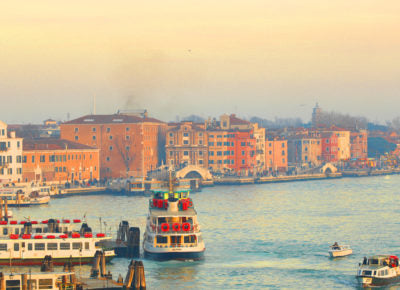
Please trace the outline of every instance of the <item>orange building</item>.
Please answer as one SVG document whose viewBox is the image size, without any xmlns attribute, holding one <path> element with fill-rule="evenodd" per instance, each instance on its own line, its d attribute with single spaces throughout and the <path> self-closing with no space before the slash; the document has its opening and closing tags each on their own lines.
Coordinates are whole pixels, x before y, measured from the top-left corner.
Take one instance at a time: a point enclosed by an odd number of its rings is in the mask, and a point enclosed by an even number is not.
<svg viewBox="0 0 400 290">
<path fill-rule="evenodd" d="M 183 122 L 176 124 L 168 124 L 168 128 L 166 136 L 166 164 L 178 168 L 190 165 L 196 165 L 202 167 L 208 168 L 208 139 L 204 124 L 196 124 L 192 122 Z"/>
<path fill-rule="evenodd" d="M 368 158 L 368 134 L 367 130 L 359 130 L 359 132 L 351 132 L 350 135 L 350 141 L 351 147 L 350 152 L 351 150 L 351 158 L 354 159 L 364 159 Z"/>
<path fill-rule="evenodd" d="M 89 115 L 64 123 L 60 125 L 61 133 L 61 138 L 69 140 L 100 149 L 100 177 L 113 178 L 133 176 L 138 177 L 146 176 L 147 172 L 158 167 L 165 158 L 164 152 L 166 124 L 156 119 L 145 116 L 141 117 L 135 115 L 125 114 L 114 114 L 112 115 Z"/>
<path fill-rule="evenodd" d="M 23 173 L 22 178 L 24 182 L 41 181 L 49 181 L 66 182 L 80 181 L 99 180 L 100 175 L 99 160 L 99 150 L 88 146 L 66 140 L 45 138 L 41 139 L 24 139 L 23 146 Z"/>
<path fill-rule="evenodd" d="M 287 140 L 278 139 L 277 137 L 273 139 L 267 139 L 265 142 L 265 158 L 266 170 L 270 172 L 275 172 L 277 171 L 282 172 L 286 172 L 288 169 L 288 160 L 287 153 L 288 155 L 287 146 Z"/>
</svg>

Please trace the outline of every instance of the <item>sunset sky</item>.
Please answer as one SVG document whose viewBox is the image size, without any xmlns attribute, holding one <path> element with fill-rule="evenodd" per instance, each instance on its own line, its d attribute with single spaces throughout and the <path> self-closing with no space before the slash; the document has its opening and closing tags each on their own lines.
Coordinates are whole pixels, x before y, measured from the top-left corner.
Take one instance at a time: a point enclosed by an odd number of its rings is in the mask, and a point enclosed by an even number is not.
<svg viewBox="0 0 400 290">
<path fill-rule="evenodd" d="M 120 0 L 108 1 L 3 1 L 0 5 L 0 120 L 10 123 L 38 123 L 49 117 L 65 121 L 69 112 L 72 119 L 91 112 L 95 95 L 97 113 L 114 113 L 120 108 L 146 108 L 151 116 L 167 121 L 174 120 L 176 115 L 184 116 L 196 114 L 206 117 L 235 112 L 241 116 L 247 117 L 255 115 L 270 119 L 277 117 L 300 117 L 305 121 L 309 121 L 312 109 L 317 101 L 323 109 L 365 116 L 371 120 L 383 122 L 400 115 L 400 1 L 342 0 L 331 1 L 315 0 L 180 1 L 124 1 Z"/>
</svg>

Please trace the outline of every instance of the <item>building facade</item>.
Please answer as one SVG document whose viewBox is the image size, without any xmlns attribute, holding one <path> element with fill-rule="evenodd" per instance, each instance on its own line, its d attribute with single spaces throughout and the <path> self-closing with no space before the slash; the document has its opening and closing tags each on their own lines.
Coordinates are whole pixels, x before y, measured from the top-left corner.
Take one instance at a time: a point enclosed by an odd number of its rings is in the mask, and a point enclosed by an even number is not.
<svg viewBox="0 0 400 290">
<path fill-rule="evenodd" d="M 175 124 L 169 124 L 166 135 L 166 164 L 175 168 L 180 168 L 189 165 L 194 165 L 206 168 L 208 168 L 208 139 L 204 124 L 195 124 L 192 122 L 183 122 Z"/>
<path fill-rule="evenodd" d="M 136 177 L 141 177 L 146 176 L 147 172 L 156 169 L 165 159 L 165 138 L 166 124 L 158 120 L 146 116 L 140 117 L 127 114 L 115 114 L 111 115 L 89 115 L 61 124 L 61 138 L 92 147 L 100 149 L 100 177 L 110 178 L 127 177 L 131 176 Z"/>
<path fill-rule="evenodd" d="M 22 179 L 22 158 L 23 138 L 17 138 L 14 131 L 8 132 L 8 127 L 6 123 L 0 121 L 0 183 L 16 182 L 20 182 Z"/>
<path fill-rule="evenodd" d="M 291 165 L 302 166 L 317 167 L 322 164 L 322 160 L 321 151 L 322 149 L 321 144 L 321 140 L 319 137 L 299 136 L 293 137 L 288 137 L 288 161 Z"/>
<path fill-rule="evenodd" d="M 350 153 L 352 159 L 364 159 L 368 158 L 368 134 L 367 130 L 358 130 L 360 131 L 351 132 L 350 139 L 351 146 Z"/>
<path fill-rule="evenodd" d="M 271 139 L 273 138 L 265 140 L 265 159 L 266 169 L 269 173 L 278 172 L 286 172 L 288 169 L 288 159 L 287 140 L 277 138 Z"/>
<path fill-rule="evenodd" d="M 45 138 L 41 139 L 25 139 L 23 147 L 23 182 L 57 182 L 62 183 L 79 181 L 77 182 L 99 180 L 100 174 L 99 149 L 92 148 L 88 146 L 66 140 Z"/>
</svg>

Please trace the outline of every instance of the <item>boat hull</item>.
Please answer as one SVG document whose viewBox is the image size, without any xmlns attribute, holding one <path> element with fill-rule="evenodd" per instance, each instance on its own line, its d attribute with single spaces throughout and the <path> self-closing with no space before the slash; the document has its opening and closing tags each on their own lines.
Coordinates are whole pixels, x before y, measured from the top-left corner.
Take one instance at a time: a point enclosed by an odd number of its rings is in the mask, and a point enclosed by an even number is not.
<svg viewBox="0 0 400 290">
<path fill-rule="evenodd" d="M 146 259 L 149 259 L 158 261 L 179 260 L 183 261 L 188 260 L 200 260 L 204 259 L 204 254 L 205 250 L 200 251 L 182 252 L 173 252 L 175 251 L 167 252 L 150 252 L 146 250 L 144 250 L 144 255 Z"/>
<path fill-rule="evenodd" d="M 385 286 L 393 284 L 399 284 L 400 282 L 400 276 L 393 277 L 389 278 L 381 278 L 375 277 L 361 276 L 357 276 L 360 286 L 365 287 L 374 287 Z"/>
<path fill-rule="evenodd" d="M 346 250 L 340 251 L 329 251 L 330 257 L 334 258 L 337 257 L 342 257 L 347 256 L 353 253 L 354 252 L 350 249 Z"/>
<path fill-rule="evenodd" d="M 0 259 L 0 265 L 5 266 L 10 266 L 10 264 L 13 266 L 25 266 L 42 265 L 43 258 L 34 258 L 30 259 Z M 52 258 L 53 262 L 54 265 L 58 266 L 62 266 L 66 263 L 70 262 L 74 265 L 81 265 L 88 264 L 93 262 L 94 257 L 69 257 L 67 258 Z M 115 257 L 113 256 L 105 256 L 106 262 L 112 261 L 111 260 Z"/>
</svg>

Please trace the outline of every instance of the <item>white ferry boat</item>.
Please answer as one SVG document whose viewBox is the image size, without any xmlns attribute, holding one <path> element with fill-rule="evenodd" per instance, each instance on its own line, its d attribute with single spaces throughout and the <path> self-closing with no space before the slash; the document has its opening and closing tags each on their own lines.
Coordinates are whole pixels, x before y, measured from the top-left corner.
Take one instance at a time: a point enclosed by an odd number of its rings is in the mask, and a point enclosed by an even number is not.
<svg viewBox="0 0 400 290">
<path fill-rule="evenodd" d="M 3 285 L 0 285 L 0 289 L 65 289 L 69 289 L 73 290 L 76 289 L 76 285 L 75 285 L 66 281 L 71 281 L 71 276 L 76 274 L 73 272 L 45 272 L 13 273 L 6 273 L 0 272 L 0 282 Z"/>
<path fill-rule="evenodd" d="M 336 243 L 331 246 L 330 245 L 329 253 L 330 257 L 334 258 L 337 257 L 342 257 L 347 256 L 353 253 L 353 251 L 350 247 L 349 245 L 340 245 Z"/>
<path fill-rule="evenodd" d="M 146 258 L 157 260 L 199 260 L 204 258 L 205 246 L 197 219 L 197 214 L 193 206 L 193 202 L 189 197 L 189 191 L 175 192 L 171 191 L 167 192 L 156 192 L 150 201 L 149 208 L 149 214 L 147 220 L 146 229 L 144 235 L 143 244 L 144 254 Z"/>
<path fill-rule="evenodd" d="M 377 287 L 400 283 L 400 275 L 399 260 L 397 256 L 391 255 L 376 255 L 368 258 L 365 256 L 363 262 L 359 264 L 359 268 L 357 274 L 357 278 L 360 286 L 365 287 Z"/>
<path fill-rule="evenodd" d="M 75 232 L 70 234 L 59 233 L 37 234 L 10 234 L 7 239 L 0 239 L 0 265 L 40 265 L 43 259 L 47 255 L 51 255 L 55 265 L 62 265 L 69 261 L 74 264 L 84 264 L 91 263 L 95 255 L 96 251 L 103 251 L 107 261 L 111 260 L 115 255 L 114 250 L 109 250 L 100 248 L 97 243 L 103 240 L 112 239 L 103 233 L 99 233 L 95 235 L 91 233 L 80 234 Z"/>
<path fill-rule="evenodd" d="M 20 221 L 12 220 L 4 221 L 6 220 L 0 221 L 0 239 L 8 238 L 12 234 L 16 234 L 18 235 L 26 233 L 26 227 L 29 226 L 30 228 L 30 233 L 34 234 L 51 233 L 57 232 L 60 233 L 71 233 L 74 231 L 79 231 L 79 229 L 82 225 L 82 219 L 60 219 L 62 220 L 54 219 L 49 219 L 40 221 L 33 220 L 25 221 L 27 220 Z"/>
<path fill-rule="evenodd" d="M 3 199 L 3 201 L 7 200 L 7 205 L 10 207 L 25 207 L 35 205 L 41 205 L 48 204 L 50 200 L 50 196 L 48 195 L 43 196 L 39 195 L 36 193 L 32 193 L 28 195 L 26 194 L 21 191 L 17 191 L 16 193 L 0 193 L 0 199 Z"/>
</svg>

